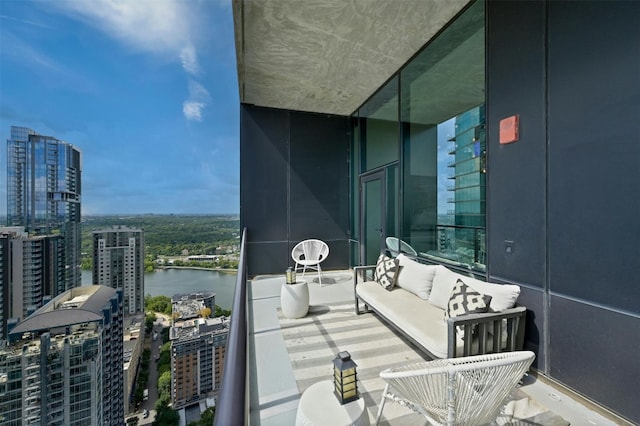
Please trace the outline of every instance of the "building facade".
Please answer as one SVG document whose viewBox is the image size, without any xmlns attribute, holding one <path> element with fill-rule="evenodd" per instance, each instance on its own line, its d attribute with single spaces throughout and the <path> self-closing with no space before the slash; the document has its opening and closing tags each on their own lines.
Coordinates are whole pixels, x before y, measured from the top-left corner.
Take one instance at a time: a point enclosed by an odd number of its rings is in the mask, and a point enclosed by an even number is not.
<svg viewBox="0 0 640 426">
<path fill-rule="evenodd" d="M 124 319 L 124 326 L 123 359 L 124 363 L 123 370 L 123 384 L 124 386 L 123 395 L 125 415 L 131 413 L 135 408 L 133 397 L 133 393 L 139 366 L 142 355 L 145 335 L 145 326 L 144 317 L 142 314 L 137 316 L 126 316 Z"/>
<path fill-rule="evenodd" d="M 144 312 L 144 263 L 145 257 L 144 230 L 134 229 L 123 226 L 117 226 L 112 228 L 93 232 L 93 284 L 104 285 L 114 288 L 122 288 L 125 302 L 124 310 L 126 315 L 132 315 Z"/>
<path fill-rule="evenodd" d="M 85 286 L 69 290 L 54 299 L 15 327 L 9 337 L 9 344 L 0 349 L 0 401 L 1 424 L 85 425 L 124 424 L 123 391 L 123 329 L 122 292 L 103 286 Z"/>
<path fill-rule="evenodd" d="M 440 263 L 494 282 L 516 284 L 521 288 L 519 303 L 527 307 L 526 348 L 536 352 L 536 371 L 630 421 L 640 423 L 635 387 L 640 380 L 640 287 L 636 285 L 640 203 L 640 54 L 640 2 L 498 1 L 351 2 L 343 5 L 323 1 L 299 8 L 291 2 L 233 1 L 240 91 L 241 227 L 247 227 L 248 274 L 279 273 L 287 268 L 292 247 L 303 238 L 323 238 L 332 252 L 323 265 L 325 269 L 373 263 L 389 235 L 411 244 L 422 261 Z M 288 20 L 270 20 L 270 16 L 287 16 Z"/>
<path fill-rule="evenodd" d="M 7 142 L 7 226 L 23 226 L 28 233 L 34 235 L 50 235 L 55 233 L 63 236 L 65 244 L 65 290 L 81 285 L 81 155 L 77 148 L 70 144 L 50 136 L 43 136 L 28 128 L 12 126 L 10 138 Z"/>
<path fill-rule="evenodd" d="M 11 319 L 17 322 L 25 318 L 53 298 L 65 291 L 65 243 L 62 235 L 30 236 L 24 231 L 24 227 L 1 227 L 0 232 L 0 294 L 2 298 L 2 304 L 0 308 L 0 321 L 2 328 L 0 332 L 0 340 L 6 339 L 8 335 L 8 325 Z"/>
<path fill-rule="evenodd" d="M 185 298 L 180 302 L 174 302 L 174 312 L 180 312 L 180 318 L 191 318 L 183 320 L 175 321 L 170 331 L 171 349 L 171 387 L 172 403 L 175 410 L 194 404 L 209 397 L 216 396 L 221 384 L 228 332 L 228 321 L 225 317 L 211 318 L 195 318 L 206 306 L 203 300 Z"/>
</svg>

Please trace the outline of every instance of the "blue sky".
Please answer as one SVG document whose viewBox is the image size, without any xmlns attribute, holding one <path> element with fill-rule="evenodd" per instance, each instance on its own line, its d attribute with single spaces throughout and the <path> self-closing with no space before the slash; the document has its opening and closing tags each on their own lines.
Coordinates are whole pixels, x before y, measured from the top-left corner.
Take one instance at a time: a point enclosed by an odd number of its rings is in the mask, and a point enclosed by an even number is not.
<svg viewBox="0 0 640 426">
<path fill-rule="evenodd" d="M 129 1 L 83 0 L 35 1 L 0 0 L 0 177 L 0 215 L 6 214 L 6 143 L 12 125 L 28 127 L 41 134 L 55 137 L 75 145 L 82 151 L 82 215 L 128 213 L 237 213 L 239 209 L 239 107 L 231 0 L 141 0 Z"/>
</svg>

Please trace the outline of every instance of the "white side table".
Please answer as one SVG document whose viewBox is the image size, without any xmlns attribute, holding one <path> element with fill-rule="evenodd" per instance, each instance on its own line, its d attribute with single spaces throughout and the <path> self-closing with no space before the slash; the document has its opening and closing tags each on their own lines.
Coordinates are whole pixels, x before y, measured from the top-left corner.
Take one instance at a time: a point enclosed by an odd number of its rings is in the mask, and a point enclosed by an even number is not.
<svg viewBox="0 0 640 426">
<path fill-rule="evenodd" d="M 283 315 L 287 318 L 301 318 L 308 314 L 309 306 L 309 291 L 307 282 L 298 280 L 295 284 L 283 284 L 281 288 L 281 308 Z"/>
<path fill-rule="evenodd" d="M 341 406 L 333 391 L 333 382 L 329 380 L 316 383 L 305 390 L 300 400 L 297 412 L 296 421 L 296 426 L 316 425 L 339 426 L 352 426 L 369 425 L 369 419 L 363 397 Z"/>
</svg>

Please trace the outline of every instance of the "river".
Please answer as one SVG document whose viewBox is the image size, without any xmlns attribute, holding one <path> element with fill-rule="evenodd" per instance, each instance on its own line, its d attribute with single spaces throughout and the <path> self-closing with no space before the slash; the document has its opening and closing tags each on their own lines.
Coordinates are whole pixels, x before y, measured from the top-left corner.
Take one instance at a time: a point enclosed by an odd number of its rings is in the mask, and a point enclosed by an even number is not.
<svg viewBox="0 0 640 426">
<path fill-rule="evenodd" d="M 204 291 L 211 291 L 216 292 L 215 303 L 224 309 L 231 309 L 235 287 L 236 277 L 236 273 L 224 273 L 216 271 L 187 269 L 164 269 L 145 274 L 145 295 L 148 294 L 152 296 L 164 295 L 170 297 L 176 294 L 188 293 Z M 91 271 L 82 271 L 82 285 L 92 285 L 92 275 Z"/>
</svg>

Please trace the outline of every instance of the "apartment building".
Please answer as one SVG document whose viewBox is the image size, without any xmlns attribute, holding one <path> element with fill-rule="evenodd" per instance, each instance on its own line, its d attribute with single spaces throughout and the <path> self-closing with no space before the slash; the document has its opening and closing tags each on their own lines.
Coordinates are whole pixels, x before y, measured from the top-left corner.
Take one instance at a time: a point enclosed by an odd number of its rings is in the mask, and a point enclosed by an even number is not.
<svg viewBox="0 0 640 426">
<path fill-rule="evenodd" d="M 172 404 L 176 410 L 196 403 L 208 397 L 215 396 L 220 388 L 228 333 L 228 321 L 225 317 L 211 318 L 196 318 L 198 312 L 205 308 L 205 304 L 201 301 L 195 306 L 194 299 L 185 298 L 184 304 L 174 302 L 174 312 L 177 307 L 187 319 L 175 321 L 170 331 L 171 349 L 171 363 L 172 375 L 171 386 Z M 192 309 L 192 314 L 187 313 L 188 309 Z"/>
<path fill-rule="evenodd" d="M 10 333 L 8 343 L 0 349 L 0 400 L 1 424 L 84 425 L 124 425 L 123 388 L 123 324 L 122 291 L 103 286 L 83 286 L 69 290 L 58 296 L 17 325 Z"/>
<path fill-rule="evenodd" d="M 10 136 L 7 142 L 7 226 L 23 226 L 29 235 L 43 235 L 60 234 L 64 238 L 65 290 L 81 285 L 81 152 L 71 144 L 51 136 L 45 136 L 25 127 L 12 126 Z"/>
<path fill-rule="evenodd" d="M 30 235 L 26 232 L 24 227 L 0 227 L 0 340 L 6 339 L 9 331 L 9 324 L 22 320 L 56 296 L 65 291 L 65 243 L 62 235 Z"/>
<path fill-rule="evenodd" d="M 100 230 L 92 232 L 93 240 L 93 284 L 104 285 L 114 288 L 123 288 L 124 310 L 126 315 L 133 315 L 144 312 L 144 262 L 145 258 L 144 231 L 140 229 L 135 229 L 124 226 L 115 226 L 109 229 Z"/>
</svg>

